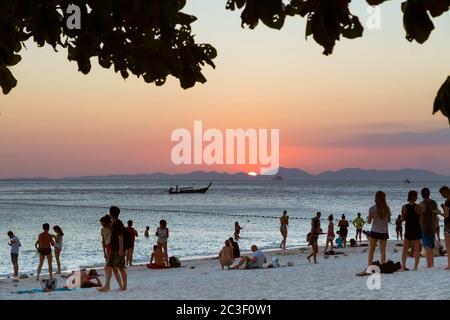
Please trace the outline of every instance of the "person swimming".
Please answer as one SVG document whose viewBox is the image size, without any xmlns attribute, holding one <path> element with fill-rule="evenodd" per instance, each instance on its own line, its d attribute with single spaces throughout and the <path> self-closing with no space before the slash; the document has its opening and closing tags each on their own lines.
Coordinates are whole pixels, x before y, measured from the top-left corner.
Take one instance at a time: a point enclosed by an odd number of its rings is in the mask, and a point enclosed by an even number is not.
<svg viewBox="0 0 450 320">
<path fill-rule="evenodd" d="M 239 224 L 237 220 L 235 223 L 235 229 L 234 236 L 236 241 L 238 241 L 240 237 L 240 231 L 243 229 Z"/>
<path fill-rule="evenodd" d="M 146 226 L 146 228 L 144 232 L 144 236 L 145 238 L 149 238 L 149 233 L 150 227 L 148 226 Z"/>
</svg>

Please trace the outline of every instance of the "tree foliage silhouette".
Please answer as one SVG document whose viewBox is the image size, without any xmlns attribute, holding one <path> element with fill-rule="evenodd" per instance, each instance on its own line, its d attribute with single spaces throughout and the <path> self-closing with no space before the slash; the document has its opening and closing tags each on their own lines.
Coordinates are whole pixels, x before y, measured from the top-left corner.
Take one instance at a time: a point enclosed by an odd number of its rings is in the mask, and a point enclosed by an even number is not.
<svg viewBox="0 0 450 320">
<path fill-rule="evenodd" d="M 67 50 L 68 60 L 77 62 L 79 71 L 87 75 L 91 69 L 91 59 L 96 58 L 101 67 L 112 68 L 125 79 L 131 74 L 143 78 L 145 82 L 163 85 L 170 74 L 179 79 L 182 88 L 190 88 L 198 82 L 203 83 L 207 81 L 201 70 L 207 64 L 215 68 L 213 60 L 218 54 L 211 44 L 197 44 L 191 32 L 191 25 L 197 18 L 181 11 L 185 6 L 187 0 L 10 0 L 0 2 L 0 84 L 4 94 L 8 94 L 18 83 L 9 69 L 21 61 L 20 51 L 25 47 L 25 42 L 31 39 L 39 46 L 50 45 L 56 50 L 61 48 Z M 242 26 L 253 29 L 261 22 L 270 28 L 279 29 L 283 27 L 286 18 L 298 16 L 307 18 L 305 36 L 313 38 L 324 49 L 323 54 L 331 55 L 337 42 L 341 37 L 352 39 L 362 36 L 364 28 L 357 17 L 349 11 L 349 0 L 226 0 L 226 10 L 242 10 L 241 14 Z M 406 40 L 424 43 L 434 29 L 433 18 L 441 15 L 450 8 L 450 0 L 406 0 L 401 3 Z M 450 120 L 450 76 L 440 88 L 435 100 L 433 113 L 440 111 Z M 81 8 L 82 23 L 81 29 L 70 30 L 65 23 L 70 16 L 65 9 L 72 4 Z M 370 5 L 377 6 L 388 0 L 365 0 Z"/>
</svg>

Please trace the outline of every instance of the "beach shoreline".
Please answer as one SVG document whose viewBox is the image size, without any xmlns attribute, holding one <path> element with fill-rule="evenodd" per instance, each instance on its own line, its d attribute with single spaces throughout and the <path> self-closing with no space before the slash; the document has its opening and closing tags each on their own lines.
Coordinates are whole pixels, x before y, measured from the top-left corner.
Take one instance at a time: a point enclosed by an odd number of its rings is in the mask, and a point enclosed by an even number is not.
<svg viewBox="0 0 450 320">
<path fill-rule="evenodd" d="M 447 257 L 436 257 L 436 267 L 431 269 L 425 268 L 425 259 L 421 259 L 419 270 L 381 275 L 381 288 L 377 290 L 369 290 L 366 282 L 368 277 L 358 277 L 354 274 L 365 270 L 367 262 L 367 247 L 346 248 L 347 255 L 323 256 L 321 246 L 317 264 L 309 263 L 305 258 L 310 251 L 307 247 L 301 246 L 285 250 L 275 249 L 264 250 L 269 263 L 273 256 L 277 256 L 282 267 L 253 270 L 221 270 L 215 255 L 193 259 L 181 259 L 182 267 L 159 270 L 149 270 L 143 263 L 128 268 L 129 283 L 127 292 L 119 292 L 116 283 L 112 279 L 112 290 L 107 293 L 100 293 L 95 289 L 76 289 L 71 291 L 27 294 L 18 294 L 14 292 L 39 288 L 40 284 L 33 277 L 15 282 L 11 279 L 0 280 L 0 300 L 24 299 L 51 300 L 97 300 L 101 299 L 150 300 L 168 300 L 255 299 L 405 299 L 450 299 L 450 293 L 446 291 L 445 280 L 450 274 L 448 270 L 443 270 Z M 395 262 L 400 261 L 402 248 L 396 245 L 397 241 L 391 240 L 388 243 L 388 258 Z M 63 286 L 65 280 L 58 276 L 58 288 Z M 408 265 L 412 267 L 412 259 L 408 259 Z M 288 262 L 293 263 L 291 267 L 286 266 Z M 97 269 L 103 274 L 102 268 Z M 375 258 L 379 257 L 377 252 Z"/>
</svg>

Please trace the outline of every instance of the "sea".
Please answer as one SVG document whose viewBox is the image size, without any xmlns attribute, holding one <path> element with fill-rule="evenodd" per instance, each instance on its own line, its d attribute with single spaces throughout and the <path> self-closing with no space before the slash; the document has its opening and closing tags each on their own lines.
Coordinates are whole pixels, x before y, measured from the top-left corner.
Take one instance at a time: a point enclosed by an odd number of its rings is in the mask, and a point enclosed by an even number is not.
<svg viewBox="0 0 450 320">
<path fill-rule="evenodd" d="M 172 181 L 126 180 L 113 180 L 109 179 L 79 180 L 0 180 L 0 241 L 0 277 L 11 274 L 10 250 L 7 232 L 11 229 L 19 238 L 22 245 L 19 260 L 21 273 L 34 274 L 39 260 L 34 245 L 44 223 L 49 223 L 51 227 L 59 225 L 65 233 L 61 259 L 63 271 L 92 266 L 102 266 L 104 262 L 101 244 L 99 218 L 107 213 L 110 206 L 115 205 L 121 208 L 120 219 L 125 223 L 131 219 L 139 234 L 135 246 L 134 259 L 136 263 L 148 261 L 152 248 L 156 241 L 154 234 L 160 220 L 166 219 L 170 231 L 169 254 L 184 258 L 193 258 L 217 254 L 228 237 L 233 236 L 235 220 L 243 227 L 239 243 L 241 250 L 247 251 L 253 243 L 263 249 L 278 248 L 280 244 L 279 219 L 283 210 L 287 210 L 290 220 L 287 247 L 305 245 L 311 222 L 317 211 L 322 212 L 322 229 L 327 230 L 326 218 L 332 213 L 337 220 L 344 213 L 350 222 L 360 211 L 365 219 L 369 208 L 374 204 L 374 196 L 377 190 L 385 191 L 394 219 L 399 213 L 409 190 L 418 190 L 427 185 L 432 191 L 432 196 L 440 204 L 442 200 L 438 192 L 442 182 L 417 182 L 407 183 L 387 181 L 215 181 L 206 194 L 168 194 L 167 190 L 176 184 Z M 208 183 L 204 181 L 178 181 L 179 186 L 203 187 Z M 146 227 L 150 226 L 150 238 L 145 238 L 143 233 Z M 391 239 L 396 237 L 393 223 L 390 232 Z M 349 238 L 354 237 L 354 227 L 349 229 Z"/>
</svg>

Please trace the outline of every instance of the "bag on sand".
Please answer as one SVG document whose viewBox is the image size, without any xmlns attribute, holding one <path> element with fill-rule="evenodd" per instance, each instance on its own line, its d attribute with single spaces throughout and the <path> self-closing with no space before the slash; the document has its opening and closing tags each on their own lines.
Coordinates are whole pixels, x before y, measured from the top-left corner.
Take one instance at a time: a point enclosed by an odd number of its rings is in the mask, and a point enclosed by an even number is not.
<svg viewBox="0 0 450 320">
<path fill-rule="evenodd" d="M 380 268 L 380 272 L 383 273 L 388 274 L 393 273 L 401 269 L 401 263 L 399 262 L 395 263 L 392 261 L 387 261 L 387 262 L 381 265 Z"/>
<path fill-rule="evenodd" d="M 40 283 L 42 288 L 44 292 L 49 292 L 54 291 L 57 287 L 57 279 L 53 278 L 54 279 L 42 279 Z"/>
<path fill-rule="evenodd" d="M 171 256 L 169 259 L 169 264 L 171 268 L 176 268 L 181 267 L 181 263 L 179 259 L 175 256 Z"/>
<path fill-rule="evenodd" d="M 357 244 L 356 240 L 352 238 L 351 240 L 350 238 L 350 247 L 356 247 L 357 245 Z"/>
</svg>

